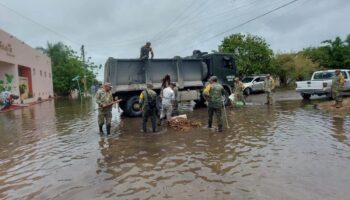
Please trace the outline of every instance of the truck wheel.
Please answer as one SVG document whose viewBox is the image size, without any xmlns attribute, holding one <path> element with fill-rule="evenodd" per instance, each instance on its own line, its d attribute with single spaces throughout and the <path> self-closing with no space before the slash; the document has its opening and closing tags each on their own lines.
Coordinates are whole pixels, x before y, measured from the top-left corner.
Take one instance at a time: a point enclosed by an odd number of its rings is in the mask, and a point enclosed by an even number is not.
<svg viewBox="0 0 350 200">
<path fill-rule="evenodd" d="M 162 101 L 161 103 L 161 98 L 162 97 L 158 96 L 156 98 L 156 103 L 157 115 L 161 116 L 160 115 L 161 113 Z"/>
<path fill-rule="evenodd" d="M 250 88 L 246 88 L 244 91 L 245 95 L 248 96 L 252 93 L 252 89 Z"/>
<path fill-rule="evenodd" d="M 126 114 L 129 116 L 134 117 L 138 117 L 142 115 L 141 108 L 139 101 L 139 97 L 136 95 L 134 96 L 133 96 L 127 100 L 126 107 Z"/>
<path fill-rule="evenodd" d="M 304 100 L 310 100 L 311 94 L 306 94 L 302 93 L 301 95 Z"/>
<path fill-rule="evenodd" d="M 231 93 L 227 90 L 229 89 L 225 89 L 224 101 L 224 105 L 227 106 L 230 104 L 230 99 L 228 98 L 230 94 Z"/>
</svg>

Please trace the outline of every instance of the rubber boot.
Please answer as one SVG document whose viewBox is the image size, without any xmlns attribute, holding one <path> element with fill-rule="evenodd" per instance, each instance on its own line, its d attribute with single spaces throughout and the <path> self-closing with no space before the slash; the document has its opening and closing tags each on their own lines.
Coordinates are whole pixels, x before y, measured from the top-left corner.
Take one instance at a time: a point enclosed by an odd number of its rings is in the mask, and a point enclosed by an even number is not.
<svg viewBox="0 0 350 200">
<path fill-rule="evenodd" d="M 146 124 L 143 124 L 142 131 L 145 133 L 147 133 L 147 128 Z"/>
<path fill-rule="evenodd" d="M 336 102 L 336 108 L 338 108 L 342 107 L 342 102 Z"/>
<path fill-rule="evenodd" d="M 102 126 L 103 128 L 103 125 L 99 125 L 99 132 L 101 135 L 104 134 L 103 131 Z"/>
<path fill-rule="evenodd" d="M 218 126 L 218 132 L 222 132 L 223 131 L 222 126 Z"/>
<path fill-rule="evenodd" d="M 111 125 L 109 123 L 107 126 L 106 124 L 107 135 L 111 135 L 110 134 Z"/>
</svg>

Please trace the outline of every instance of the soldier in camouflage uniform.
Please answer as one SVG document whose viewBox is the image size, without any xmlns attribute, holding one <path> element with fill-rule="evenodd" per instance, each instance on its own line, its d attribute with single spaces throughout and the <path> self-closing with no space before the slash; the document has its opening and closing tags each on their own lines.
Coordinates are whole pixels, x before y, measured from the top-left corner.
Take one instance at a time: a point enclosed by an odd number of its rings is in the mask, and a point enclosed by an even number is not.
<svg viewBox="0 0 350 200">
<path fill-rule="evenodd" d="M 335 106 L 338 108 L 342 107 L 342 93 L 345 81 L 343 76 L 339 69 L 338 68 L 335 72 L 336 76 L 332 78 L 332 97 L 336 102 Z"/>
<path fill-rule="evenodd" d="M 140 94 L 139 101 L 141 105 L 142 109 L 142 117 L 143 121 L 142 128 L 144 133 L 148 132 L 147 131 L 147 122 L 149 117 L 151 117 L 152 127 L 153 132 L 156 132 L 156 121 L 157 117 L 156 115 L 157 109 L 155 105 L 153 108 L 152 108 L 149 102 L 153 99 L 156 99 L 157 95 L 155 91 L 151 90 L 153 89 L 153 85 L 151 84 L 147 84 L 147 88 Z"/>
<path fill-rule="evenodd" d="M 113 102 L 113 97 L 111 92 L 111 88 L 112 88 L 110 83 L 105 83 L 102 88 L 99 89 L 96 94 L 96 102 L 98 105 L 98 122 L 100 134 L 103 134 L 103 130 L 102 128 L 105 121 L 106 123 L 106 127 L 107 135 L 111 134 L 110 133 L 111 126 L 112 112 L 112 105 L 106 106 L 109 104 Z"/>
<path fill-rule="evenodd" d="M 151 59 L 153 59 L 154 55 L 151 45 L 151 44 L 152 43 L 148 42 L 143 46 L 141 47 L 140 54 L 140 59 L 143 60 L 148 60 L 149 58 L 149 53 L 151 53 Z"/>
<path fill-rule="evenodd" d="M 150 42 L 148 42 L 143 46 L 141 47 L 140 51 L 140 55 L 142 70 L 144 71 L 145 75 L 145 77 L 146 83 L 150 83 L 152 82 L 150 77 L 149 71 L 148 69 L 150 65 L 149 60 L 149 53 L 151 53 L 151 59 L 153 59 L 154 55 Z"/>
<path fill-rule="evenodd" d="M 235 78 L 234 92 L 235 100 L 236 101 L 242 101 L 244 105 L 246 104 L 245 99 L 243 93 L 244 87 L 243 83 L 238 79 L 240 78 Z"/>
<path fill-rule="evenodd" d="M 203 92 L 204 97 L 208 102 L 208 128 L 212 128 L 212 121 L 214 112 L 216 115 L 218 127 L 218 132 L 222 132 L 223 125 L 222 120 L 222 110 L 223 104 L 222 97 L 225 93 L 223 86 L 217 83 L 217 78 L 216 76 L 212 76 L 209 80 L 210 84 L 206 86 L 206 87 Z"/>
<path fill-rule="evenodd" d="M 275 85 L 273 78 L 268 74 L 266 77 L 266 78 L 264 82 L 264 90 L 266 94 L 267 102 L 264 104 L 272 105 L 273 101 L 273 96 Z"/>
</svg>

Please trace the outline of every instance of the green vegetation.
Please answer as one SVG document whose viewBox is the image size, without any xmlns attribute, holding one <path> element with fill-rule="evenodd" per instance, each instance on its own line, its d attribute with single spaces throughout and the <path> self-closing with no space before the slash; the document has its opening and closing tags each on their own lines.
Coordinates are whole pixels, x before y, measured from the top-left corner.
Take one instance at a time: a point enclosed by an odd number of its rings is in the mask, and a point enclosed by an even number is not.
<svg viewBox="0 0 350 200">
<path fill-rule="evenodd" d="M 86 71 L 85 70 L 82 58 L 78 56 L 77 52 L 73 51 L 70 47 L 60 42 L 55 44 L 48 43 L 46 48 L 38 47 L 37 49 L 41 51 L 50 57 L 52 62 L 52 73 L 54 92 L 58 95 L 68 95 L 70 90 L 74 89 L 78 89 L 77 81 L 71 80 L 78 75 L 83 78 L 86 72 L 87 88 L 90 88 L 92 84 L 97 83 L 96 76 L 93 71 L 102 67 L 98 66 L 91 62 L 90 61 L 90 56 L 85 63 Z M 83 85 L 82 78 L 81 81 L 81 85 Z"/>
<path fill-rule="evenodd" d="M 269 73 L 272 74 L 280 79 L 282 85 L 288 85 L 292 84 L 296 81 L 309 79 L 314 70 L 325 69 L 350 68 L 350 35 L 344 40 L 337 36 L 334 40 L 329 40 L 323 41 L 319 47 L 310 47 L 295 53 L 286 53 L 274 55 L 267 42 L 262 38 L 258 36 L 238 34 L 234 34 L 224 38 L 217 51 L 225 53 L 233 53 L 235 56 L 237 61 L 238 75 L 241 76 L 253 74 Z"/>
<path fill-rule="evenodd" d="M 319 69 L 319 65 L 317 62 L 313 62 L 311 59 L 306 56 L 299 53 L 289 53 L 287 54 L 279 54 L 274 57 L 274 61 L 273 74 L 279 77 L 281 85 L 292 85 L 295 81 L 306 80 L 310 78 L 313 72 Z"/>
<path fill-rule="evenodd" d="M 271 70 L 269 68 L 273 67 L 271 62 L 273 55 L 273 51 L 269 47 L 269 46 L 263 38 L 257 36 L 249 35 L 238 34 L 234 34 L 227 37 L 225 37 L 218 49 L 221 53 L 233 53 L 236 58 L 236 63 L 238 70 L 239 75 L 242 75 L 258 73 L 266 73 Z"/>
<path fill-rule="evenodd" d="M 24 84 L 20 84 L 22 85 L 19 85 L 19 90 L 21 95 L 24 94 L 27 88 L 28 87 Z"/>
<path fill-rule="evenodd" d="M 5 80 L 0 80 L 0 92 L 7 91 L 11 91 L 12 89 L 12 85 L 14 77 L 13 75 L 5 74 Z"/>
<path fill-rule="evenodd" d="M 348 35 L 347 39 L 343 41 L 341 38 L 337 37 L 333 40 L 327 40 L 322 42 L 320 47 L 310 47 L 305 49 L 300 53 L 302 53 L 310 58 L 315 62 L 319 62 L 318 63 L 325 68 L 329 69 L 346 68 L 350 68 L 350 35 Z"/>
</svg>

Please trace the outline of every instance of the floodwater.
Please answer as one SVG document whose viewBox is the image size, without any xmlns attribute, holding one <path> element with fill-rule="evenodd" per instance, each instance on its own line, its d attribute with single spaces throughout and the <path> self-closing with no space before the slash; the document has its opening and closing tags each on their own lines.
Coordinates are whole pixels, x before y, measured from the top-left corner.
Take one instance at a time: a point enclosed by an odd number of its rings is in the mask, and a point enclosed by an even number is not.
<svg viewBox="0 0 350 200">
<path fill-rule="evenodd" d="M 271 107 L 260 104 L 261 95 L 253 95 L 247 100 L 253 102 L 243 108 L 227 108 L 229 127 L 222 134 L 203 128 L 194 129 L 189 132 L 178 132 L 165 128 L 156 134 L 146 134 L 140 133 L 141 118 L 127 118 L 121 119 L 115 109 L 113 119 L 113 137 L 100 137 L 97 133 L 95 104 L 91 101 L 87 101 L 82 104 L 78 101 L 59 100 L 47 102 L 19 110 L 0 114 L 0 199 L 155 199 L 282 199 L 286 200 L 303 199 L 336 199 L 350 199 L 350 115 L 331 113 L 314 109 L 310 103 L 305 103 L 299 100 L 287 100 L 282 98 Z M 201 108 L 187 114 L 190 119 L 201 121 L 205 126 L 206 118 L 206 108 Z"/>
</svg>

